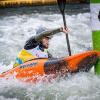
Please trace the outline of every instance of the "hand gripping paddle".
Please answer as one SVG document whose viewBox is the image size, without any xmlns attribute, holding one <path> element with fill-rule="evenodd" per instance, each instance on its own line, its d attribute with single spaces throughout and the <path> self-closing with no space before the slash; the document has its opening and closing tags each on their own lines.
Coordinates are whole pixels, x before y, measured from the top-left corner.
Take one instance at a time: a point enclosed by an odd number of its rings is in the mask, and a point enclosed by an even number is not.
<svg viewBox="0 0 100 100">
<path fill-rule="evenodd" d="M 66 23 L 65 14 L 65 10 L 66 0 L 57 0 L 60 11 L 63 17 L 64 28 L 66 29 L 67 28 Z M 66 38 L 68 49 L 69 56 L 71 56 L 71 52 L 70 45 L 69 41 L 68 34 L 66 34 Z"/>
</svg>

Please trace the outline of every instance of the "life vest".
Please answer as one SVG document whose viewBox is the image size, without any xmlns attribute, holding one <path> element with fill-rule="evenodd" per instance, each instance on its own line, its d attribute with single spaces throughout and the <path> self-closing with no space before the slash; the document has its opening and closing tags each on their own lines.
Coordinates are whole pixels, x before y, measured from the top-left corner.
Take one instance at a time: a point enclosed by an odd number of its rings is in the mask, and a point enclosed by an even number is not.
<svg viewBox="0 0 100 100">
<path fill-rule="evenodd" d="M 48 49 L 44 49 L 43 52 L 38 45 L 37 47 L 36 47 L 33 49 L 27 50 L 28 52 L 34 56 L 36 56 L 38 58 L 48 58 Z"/>
<path fill-rule="evenodd" d="M 27 61 L 32 59 L 39 58 L 48 58 L 48 50 L 46 49 L 43 50 L 45 51 L 40 50 L 39 46 L 38 46 L 34 48 L 29 50 L 22 49 L 19 53 L 15 61 L 15 65 L 14 63 L 13 67 L 16 67 L 20 65 L 21 64 L 22 64 Z"/>
</svg>

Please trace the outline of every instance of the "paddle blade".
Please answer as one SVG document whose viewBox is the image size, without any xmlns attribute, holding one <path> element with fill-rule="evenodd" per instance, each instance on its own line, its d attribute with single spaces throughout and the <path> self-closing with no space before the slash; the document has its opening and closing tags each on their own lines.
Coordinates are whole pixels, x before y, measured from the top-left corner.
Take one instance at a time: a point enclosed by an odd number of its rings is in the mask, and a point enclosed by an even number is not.
<svg viewBox="0 0 100 100">
<path fill-rule="evenodd" d="M 57 0 L 58 4 L 59 7 L 61 12 L 64 12 L 66 3 L 66 0 Z"/>
</svg>

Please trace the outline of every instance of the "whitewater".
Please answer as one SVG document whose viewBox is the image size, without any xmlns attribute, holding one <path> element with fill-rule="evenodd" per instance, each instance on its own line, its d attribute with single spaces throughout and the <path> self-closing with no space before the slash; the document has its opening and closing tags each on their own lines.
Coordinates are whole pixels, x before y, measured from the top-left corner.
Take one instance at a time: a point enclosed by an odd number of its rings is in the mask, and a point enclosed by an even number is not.
<svg viewBox="0 0 100 100">
<path fill-rule="evenodd" d="M 35 85 L 31 85 L 19 82 L 17 79 L 12 79 L 8 81 L 4 79 L 0 79 L 0 100 L 100 100 L 100 78 L 94 74 L 93 70 L 88 73 L 79 73 L 75 75 L 67 77 L 65 80 L 62 79 L 58 81 L 54 79 L 52 83 L 42 83 L 42 82 Z M 23 47 L 25 43 L 26 40 L 32 36 L 36 35 L 36 31 L 38 27 L 43 26 L 49 29 L 54 29 L 63 26 L 62 17 L 60 14 L 48 14 L 36 13 L 33 13 L 29 14 L 24 14 L 20 15 L 20 14 L 13 15 L 0 17 L 0 73 L 1 73 L 8 70 L 12 68 L 13 66 L 14 61 L 18 53 Z M 81 53 L 85 51 L 92 50 L 92 36 L 90 18 L 90 13 L 77 13 L 79 14 L 74 14 L 70 15 L 66 14 L 66 19 L 67 25 L 69 29 L 69 34 L 68 32 L 71 47 L 72 55 L 76 54 L 77 53 Z M 57 58 L 68 56 L 67 46 L 66 41 L 65 34 L 63 33 L 59 33 L 55 35 L 54 35 L 52 39 L 50 41 L 50 45 L 49 50 L 52 55 Z"/>
</svg>

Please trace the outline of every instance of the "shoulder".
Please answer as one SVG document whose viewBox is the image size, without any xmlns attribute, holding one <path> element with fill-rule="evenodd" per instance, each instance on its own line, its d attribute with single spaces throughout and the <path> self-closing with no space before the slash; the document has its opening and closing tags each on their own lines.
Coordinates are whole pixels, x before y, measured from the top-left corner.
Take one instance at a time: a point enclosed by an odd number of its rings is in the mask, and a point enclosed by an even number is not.
<svg viewBox="0 0 100 100">
<path fill-rule="evenodd" d="M 39 43 L 36 41 L 35 37 L 32 36 L 32 37 L 27 40 L 24 46 L 24 49 L 28 50 L 29 49 L 35 48 Z"/>
</svg>

